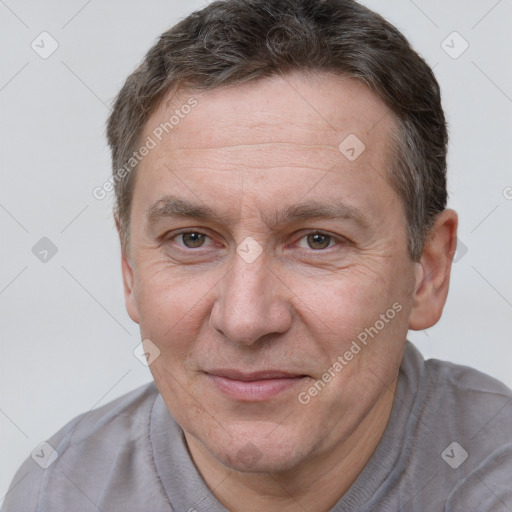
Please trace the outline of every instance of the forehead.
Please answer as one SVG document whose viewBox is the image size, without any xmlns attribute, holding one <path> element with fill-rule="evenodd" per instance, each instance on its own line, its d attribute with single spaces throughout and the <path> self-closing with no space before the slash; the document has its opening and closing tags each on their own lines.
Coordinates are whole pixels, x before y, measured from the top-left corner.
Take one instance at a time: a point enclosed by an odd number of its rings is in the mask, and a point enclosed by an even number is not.
<svg viewBox="0 0 512 512">
<path fill-rule="evenodd" d="M 178 188 L 191 199 L 194 195 L 188 186 L 182 186 L 186 181 L 202 188 L 203 197 L 228 199 L 230 188 L 234 199 L 240 190 L 240 171 L 252 171 L 243 177 L 250 181 L 255 196 L 272 199 L 285 192 L 290 204 L 301 198 L 310 187 L 307 181 L 314 181 L 323 174 L 330 173 L 310 195 L 329 194 L 328 200 L 336 201 L 339 179 L 343 180 L 355 204 L 364 202 L 368 210 L 381 192 L 392 193 L 387 180 L 387 172 L 391 159 L 390 141 L 395 122 L 393 114 L 381 100 L 365 86 L 354 79 L 324 74 L 313 75 L 291 74 L 208 91 L 182 91 L 168 96 L 146 123 L 142 140 L 153 139 L 156 145 L 140 164 L 136 174 L 135 195 L 142 195 L 146 208 L 160 195 L 171 192 L 169 188 Z"/>
<path fill-rule="evenodd" d="M 161 141 L 170 148 L 189 147 L 183 139 L 192 137 L 211 147 L 260 143 L 273 143 L 292 140 L 310 146 L 312 142 L 324 147 L 328 145 L 337 151 L 341 139 L 352 133 L 369 144 L 375 146 L 387 141 L 390 131 L 395 128 L 394 116 L 388 107 L 367 87 L 356 79 L 324 73 L 308 74 L 293 73 L 282 76 L 274 76 L 240 85 L 228 86 L 206 91 L 183 90 L 170 93 L 146 123 L 144 134 L 149 135 L 160 126 L 164 128 Z M 192 99 L 198 103 L 193 109 L 187 106 Z M 182 122 L 188 118 L 191 122 Z"/>
</svg>

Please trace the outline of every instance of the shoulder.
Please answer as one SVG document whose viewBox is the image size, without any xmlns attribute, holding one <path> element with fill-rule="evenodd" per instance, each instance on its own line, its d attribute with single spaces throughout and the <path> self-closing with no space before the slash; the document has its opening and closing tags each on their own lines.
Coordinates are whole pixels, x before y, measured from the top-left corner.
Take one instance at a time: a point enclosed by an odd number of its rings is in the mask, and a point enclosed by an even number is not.
<svg viewBox="0 0 512 512">
<path fill-rule="evenodd" d="M 95 497 L 101 489 L 105 490 L 106 483 L 115 474 L 125 477 L 128 486 L 131 473 L 135 473 L 135 467 L 142 472 L 152 470 L 149 437 L 149 425 L 151 413 L 155 402 L 159 395 L 154 383 L 150 383 L 124 395 L 103 406 L 85 413 L 73 419 L 44 443 L 38 446 L 20 467 L 13 480 L 6 496 L 2 510 L 6 512 L 17 510 L 24 510 L 28 512 L 34 510 L 65 510 L 65 503 L 69 503 L 69 495 L 75 493 L 82 501 L 86 495 L 89 501 L 95 502 Z M 76 510 L 83 510 L 77 503 Z"/>
<path fill-rule="evenodd" d="M 121 431 L 127 436 L 138 433 L 150 414 L 159 393 L 153 381 L 136 389 L 100 407 L 82 414 L 71 421 L 51 438 L 61 445 L 67 439 L 75 445 L 93 438 L 98 434 L 107 435 L 117 435 Z M 65 444 L 61 447 L 65 450 Z"/>
<path fill-rule="evenodd" d="M 512 506 L 512 390 L 496 379 L 473 368 L 435 359 L 424 360 L 424 377 L 422 381 L 424 399 L 420 418 L 424 439 L 428 440 L 428 451 L 434 450 L 433 455 L 439 457 L 437 464 L 430 464 L 432 472 L 439 481 L 438 485 L 445 490 L 444 508 L 446 512 L 481 510 L 486 512 L 508 510 L 502 505 Z"/>
<path fill-rule="evenodd" d="M 127 443 L 139 437 L 147 425 L 152 408 L 158 395 L 158 391 L 153 383 L 149 383 L 134 390 L 100 407 L 84 413 L 73 419 L 47 441 L 58 453 L 59 457 L 66 454 L 67 450 L 91 449 L 93 445 L 100 443 Z"/>
<path fill-rule="evenodd" d="M 425 372 L 426 398 L 428 402 L 435 402 L 440 411 L 444 414 L 445 421 L 456 423 L 466 430 L 466 435 L 470 437 L 476 436 L 484 430 L 491 429 L 497 440 L 510 441 L 512 430 L 512 390 L 496 379 L 475 369 L 469 367 L 435 359 L 425 360 Z"/>
</svg>

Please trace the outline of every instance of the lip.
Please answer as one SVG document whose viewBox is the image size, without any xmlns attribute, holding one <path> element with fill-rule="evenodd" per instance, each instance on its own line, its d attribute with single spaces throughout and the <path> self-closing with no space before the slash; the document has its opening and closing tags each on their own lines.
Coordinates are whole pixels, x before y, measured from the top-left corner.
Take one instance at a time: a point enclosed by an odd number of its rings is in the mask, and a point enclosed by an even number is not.
<svg viewBox="0 0 512 512">
<path fill-rule="evenodd" d="M 297 385 L 307 375 L 296 374 L 275 370 L 271 370 L 247 373 L 229 369 L 223 369 L 219 370 L 213 370 L 206 373 L 207 378 L 214 384 L 217 389 L 230 398 L 241 401 L 254 402 L 263 401 L 273 397 Z"/>
</svg>

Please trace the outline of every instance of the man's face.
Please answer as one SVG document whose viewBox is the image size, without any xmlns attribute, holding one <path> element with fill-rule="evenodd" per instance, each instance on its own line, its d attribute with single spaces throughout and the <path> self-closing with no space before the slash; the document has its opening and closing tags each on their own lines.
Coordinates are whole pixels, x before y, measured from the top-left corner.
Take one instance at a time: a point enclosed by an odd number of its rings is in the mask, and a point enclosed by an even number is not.
<svg viewBox="0 0 512 512">
<path fill-rule="evenodd" d="M 326 453 L 353 435 L 378 406 L 395 382 L 403 351 L 415 282 L 415 265 L 408 257 L 403 205 L 386 179 L 391 160 L 390 137 L 395 123 L 389 110 L 372 92 L 354 80 L 321 75 L 314 79 L 295 74 L 223 89 L 181 95 L 162 105 L 148 121 L 142 141 L 163 123 L 179 110 L 179 122 L 140 163 L 135 182 L 131 219 L 132 269 L 124 262 L 128 312 L 140 326 L 142 338 L 151 340 L 161 353 L 149 367 L 166 404 L 187 435 L 225 465 L 244 471 L 282 471 Z M 181 108 L 192 95 L 198 103 L 194 108 Z"/>
</svg>

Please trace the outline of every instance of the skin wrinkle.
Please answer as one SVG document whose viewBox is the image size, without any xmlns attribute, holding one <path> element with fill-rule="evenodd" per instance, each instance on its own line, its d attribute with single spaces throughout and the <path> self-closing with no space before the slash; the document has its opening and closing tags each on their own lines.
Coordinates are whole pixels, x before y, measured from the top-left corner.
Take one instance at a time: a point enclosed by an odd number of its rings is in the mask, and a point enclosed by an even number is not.
<svg viewBox="0 0 512 512">
<path fill-rule="evenodd" d="M 250 512 L 261 510 L 296 511 L 298 501 L 307 509 L 328 511 L 353 482 L 377 446 L 388 419 L 408 328 L 424 325 L 422 309 L 432 299 L 417 280 L 419 265 L 409 258 L 403 205 L 391 185 L 374 174 L 386 168 L 389 156 L 390 119 L 377 123 L 380 100 L 357 81 L 345 81 L 343 88 L 327 76 L 321 86 L 297 75 L 288 78 L 302 95 L 316 96 L 315 106 L 335 119 L 357 119 L 346 128 L 352 133 L 369 133 L 365 151 L 352 163 L 340 154 L 336 171 L 322 174 L 297 164 L 280 171 L 262 166 L 256 173 L 241 167 L 248 157 L 246 148 L 232 143 L 232 137 L 251 139 L 255 148 L 268 143 L 268 152 L 260 159 L 287 160 L 294 154 L 268 142 L 277 132 L 294 146 L 325 146 L 313 123 L 308 133 L 299 121 L 283 130 L 289 117 L 301 120 L 300 95 L 284 96 L 289 85 L 278 78 L 226 90 L 210 91 L 198 96 L 199 106 L 142 161 L 135 180 L 131 231 L 134 266 L 122 259 L 127 309 L 132 319 L 140 324 L 141 335 L 157 345 L 161 354 L 149 368 L 167 406 L 182 428 L 191 454 L 206 483 L 228 510 Z M 306 376 L 303 383 L 264 402 L 243 402 L 230 399 L 217 390 L 205 373 L 218 367 L 251 371 L 277 369 Z M 402 309 L 307 406 L 298 402 L 298 394 L 312 386 L 363 331 L 397 302 Z M 300 219 L 270 228 L 264 221 L 294 205 L 313 200 L 320 204 L 344 203 L 365 213 L 366 230 L 341 219 Z M 168 194 L 214 210 L 214 220 L 206 222 L 195 218 L 164 219 L 148 225 L 146 211 Z M 317 230 L 346 237 L 353 243 L 319 251 L 297 246 L 306 234 Z M 177 229 L 204 232 L 209 238 L 206 248 L 188 249 L 171 237 Z M 237 245 L 250 235 L 262 246 L 263 253 L 249 265 L 236 252 Z M 213 144 L 233 147 L 224 159 L 213 158 L 208 169 L 170 172 L 168 166 L 196 168 L 218 150 L 206 149 Z M 282 123 L 271 122 L 264 134 L 251 130 L 250 120 L 254 111 L 282 118 Z M 261 456 L 250 468 L 240 455 L 249 439 Z M 232 112 L 244 112 L 230 132 L 218 133 L 217 124 L 230 125 Z M 149 127 L 170 114 L 163 109 L 154 113 Z M 176 153 L 185 141 L 202 150 Z M 428 267 L 443 257 L 433 253 L 425 262 Z M 327 153 L 334 154 L 340 141 L 336 139 Z M 230 478 L 218 480 L 228 469 Z M 435 274 L 431 282 L 441 281 Z"/>
<path fill-rule="evenodd" d="M 259 219 L 263 222 L 270 231 L 276 231 L 281 225 L 304 220 L 343 220 L 361 228 L 367 230 L 369 226 L 366 216 L 358 209 L 340 202 L 335 203 L 315 202 L 308 202 L 294 205 L 281 212 L 276 211 L 269 215 L 259 215 Z M 217 220 L 226 224 L 233 224 L 232 220 L 211 208 L 191 202 L 181 200 L 170 195 L 158 199 L 145 212 L 148 225 L 146 229 L 150 229 L 151 224 L 167 220 L 171 221 L 180 218 L 193 218 L 203 221 L 213 222 Z"/>
<path fill-rule="evenodd" d="M 317 144 L 291 144 L 277 141 L 257 144 L 239 144 L 228 146 L 211 146 L 203 148 L 174 148 L 174 155 L 178 160 L 183 153 L 192 156 L 197 152 L 200 159 L 202 153 L 206 153 L 210 164 L 222 163 L 232 155 L 236 155 L 240 151 L 244 151 L 245 155 L 243 166 L 249 168 L 295 167 L 302 168 L 306 166 L 319 170 L 332 167 L 343 158 L 337 147 Z M 286 150 L 279 153 L 282 163 L 273 161 L 264 166 L 265 149 L 270 150 L 277 147 Z M 339 142 L 349 134 L 336 133 L 331 139 Z"/>
<path fill-rule="evenodd" d="M 440 102 L 439 86 L 430 68 L 393 26 L 361 5 L 345 2 L 323 2 L 317 6 L 295 3 L 291 11 L 279 3 L 266 6 L 268 16 L 262 16 L 257 7 L 232 0 L 228 11 L 220 3 L 210 6 L 165 32 L 147 54 L 143 63 L 128 79 L 119 95 L 108 125 L 108 137 L 116 167 L 121 166 L 132 148 L 130 144 L 140 133 L 149 116 L 164 102 L 168 104 L 186 88 L 204 91 L 225 87 L 228 91 L 240 85 L 279 75 L 288 86 L 283 96 L 292 94 L 300 98 L 309 115 L 322 119 L 324 124 L 334 126 L 335 120 L 322 115 L 322 105 L 316 104 L 314 93 L 298 90 L 288 78 L 291 73 L 301 72 L 315 88 L 326 75 L 341 86 L 355 78 L 377 93 L 391 111 L 399 116 L 392 174 L 391 178 L 406 207 L 409 235 L 409 252 L 416 262 L 420 256 L 426 235 L 435 217 L 446 206 L 446 124 Z M 129 252 L 128 239 L 129 215 L 132 189 L 129 182 L 116 185 L 117 204 L 116 209 L 123 234 L 123 248 Z M 369 125 L 370 131 L 386 113 Z M 251 115 L 256 118 L 261 112 L 255 111 Z M 215 36 L 203 38 L 211 31 Z M 259 93 L 264 104 L 269 102 Z M 363 118 L 367 112 L 358 112 Z M 231 26 L 226 33 L 226 23 Z"/>
<path fill-rule="evenodd" d="M 162 352 L 150 368 L 167 407 L 182 428 L 193 461 L 216 498 L 232 512 L 291 512 L 299 509 L 327 512 L 351 484 L 377 446 L 390 409 L 407 329 L 424 329 L 437 322 L 445 301 L 451 260 L 439 247 L 454 250 L 457 216 L 446 209 L 446 127 L 438 85 L 430 67 L 411 47 L 403 35 L 377 14 L 351 1 L 212 2 L 162 34 L 120 91 L 110 116 L 107 133 L 115 170 L 120 169 L 156 126 L 174 126 L 125 180 L 115 182 L 116 220 L 121 238 L 123 278 L 128 314 L 139 324 L 142 338 L 150 338 Z M 274 368 L 307 374 L 299 388 L 256 404 L 227 398 L 204 373 L 221 366 L 250 371 Z M 303 218 L 274 228 L 264 222 L 266 218 L 307 199 L 351 205 L 364 213 L 370 227 L 364 232 L 343 220 Z M 395 304 L 400 304 L 401 312 L 306 406 L 297 402 L 297 393 L 313 384 L 364 330 Z M 148 225 L 145 213 L 161 195 L 170 194 L 215 209 L 216 219 L 209 221 L 191 218 L 167 219 Z M 307 247 L 306 234 L 318 230 L 352 240 L 321 252 Z M 337 148 L 349 133 L 359 138 L 367 149 L 352 163 Z M 186 251 L 183 236 L 172 237 L 183 229 L 205 233 L 205 246 Z M 237 251 L 249 235 L 264 251 L 250 264 Z M 252 465 L 239 455 L 248 439 L 262 456 Z M 196 103 L 185 116 L 184 106 L 190 98 Z M 425 235 L 431 225 L 433 235 L 424 249 Z"/>
<path fill-rule="evenodd" d="M 208 167 L 199 167 L 195 166 L 191 168 L 196 171 L 206 170 L 210 170 L 210 168 Z M 221 171 L 223 170 L 219 171 L 218 169 L 214 169 L 215 173 L 222 172 L 229 172 L 229 170 Z M 369 213 L 373 213 L 371 207 L 371 205 L 368 206 L 368 211 Z M 309 169 L 309 167 L 303 165 L 301 168 L 304 169 Z M 323 170 L 315 168 L 315 170 L 320 170 L 318 171 L 325 172 Z M 260 164 L 259 169 L 260 171 L 262 167 Z M 242 167 L 238 164 L 237 165 L 238 167 Z M 243 189 L 242 191 L 242 198 L 243 196 Z M 404 220 L 405 218 L 405 213 L 404 215 Z M 399 202 L 400 206 L 402 205 Z M 331 172 L 335 172 L 337 171 L 333 171 Z"/>
<path fill-rule="evenodd" d="M 324 172 L 319 166 L 326 160 L 325 166 L 329 168 L 329 172 L 335 172 L 334 167 L 336 163 L 344 159 L 337 147 L 338 143 L 349 134 L 349 129 L 346 133 L 336 131 L 330 126 L 321 130 L 316 125 L 315 130 L 317 134 L 322 131 L 332 135 L 326 139 L 332 141 L 334 147 L 324 144 L 313 145 L 309 144 L 289 144 L 285 142 L 276 141 L 253 144 L 243 144 L 214 146 L 208 145 L 200 148 L 182 145 L 175 147 L 173 153 L 177 160 L 182 152 L 190 154 L 190 148 L 199 152 L 215 149 L 246 149 L 253 148 L 255 153 L 252 164 L 246 156 L 243 163 L 237 164 L 241 169 L 258 170 L 274 168 L 275 169 L 286 169 L 293 168 L 289 156 L 283 160 L 286 165 L 279 165 L 274 161 L 268 166 L 263 164 L 259 146 L 273 147 L 277 145 L 290 146 L 292 156 L 300 152 L 297 169 L 307 168 Z M 358 116 L 358 122 L 362 119 L 368 120 L 373 126 L 365 132 L 368 133 L 387 116 L 387 126 L 395 128 L 394 115 L 389 116 L 390 110 L 382 104 L 373 107 L 372 114 L 370 118 L 366 113 Z M 285 123 L 274 122 L 269 124 L 284 130 L 291 126 L 299 127 L 303 132 L 305 126 L 314 126 L 314 123 L 299 122 L 295 124 L 289 115 Z M 386 155 L 386 164 L 391 163 L 394 157 L 394 148 L 388 139 L 378 143 L 383 145 L 383 151 Z M 180 171 L 189 170 L 208 170 L 213 169 L 217 172 L 225 172 L 222 168 L 207 166 L 186 166 L 180 165 Z M 177 104 L 185 102 L 185 98 L 190 95 L 198 96 L 197 91 L 182 91 L 175 96 Z M 346 78 L 335 75 L 328 75 L 337 83 L 354 83 L 353 79 Z M 313 155 L 309 152 L 313 148 L 322 155 L 322 150 L 332 154 L 332 159 L 325 157 L 320 161 L 317 154 Z M 212 164 L 221 163 L 225 161 L 226 156 L 213 157 L 210 152 L 207 159 Z M 226 132 L 233 138 L 232 123 L 226 123 Z M 311 112 L 311 120 L 318 120 L 317 112 Z M 129 234 L 126 241 L 127 253 L 130 254 Z M 309 78 L 315 82 L 319 77 L 313 75 Z M 353 118 L 349 116 L 345 125 L 349 125 Z M 305 165 L 307 156 L 313 165 Z M 141 141 L 146 137 L 148 133 L 141 135 Z M 370 160 L 369 168 L 375 169 Z M 216 129 L 215 135 L 223 132 Z M 160 123 L 156 121 L 150 125 L 156 125 Z M 179 130 L 179 124 L 174 130 Z M 240 134 L 234 134 L 235 139 Z M 171 137 L 173 132 L 166 136 Z M 355 99 L 351 95 L 350 100 Z M 165 121 L 163 117 L 160 122 Z"/>
</svg>

